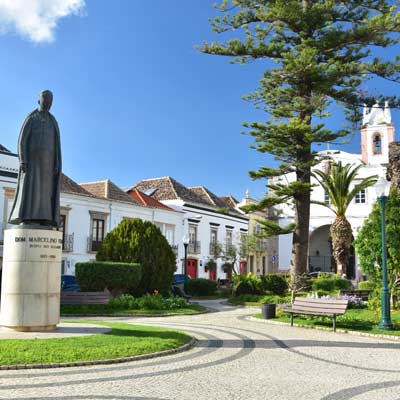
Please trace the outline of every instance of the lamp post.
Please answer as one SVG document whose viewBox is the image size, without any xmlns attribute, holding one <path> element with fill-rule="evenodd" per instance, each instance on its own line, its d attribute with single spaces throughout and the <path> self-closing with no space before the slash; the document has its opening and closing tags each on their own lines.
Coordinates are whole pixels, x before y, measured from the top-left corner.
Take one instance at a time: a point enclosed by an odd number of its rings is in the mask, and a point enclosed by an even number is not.
<svg viewBox="0 0 400 400">
<path fill-rule="evenodd" d="M 189 242 L 189 238 L 185 235 L 186 236 L 183 236 L 182 240 L 184 247 L 184 268 L 183 270 L 185 278 L 186 280 L 187 270 L 187 251 Z"/>
<path fill-rule="evenodd" d="M 384 176 L 381 176 L 378 180 L 375 187 L 376 189 L 377 199 L 380 205 L 381 211 L 381 233 L 382 255 L 382 277 L 381 310 L 381 321 L 379 324 L 379 329 L 386 330 L 393 330 L 394 328 L 390 314 L 390 303 L 388 285 L 387 262 L 386 230 L 385 213 L 385 209 L 388 198 L 388 193 L 390 188 L 388 183 Z"/>
</svg>

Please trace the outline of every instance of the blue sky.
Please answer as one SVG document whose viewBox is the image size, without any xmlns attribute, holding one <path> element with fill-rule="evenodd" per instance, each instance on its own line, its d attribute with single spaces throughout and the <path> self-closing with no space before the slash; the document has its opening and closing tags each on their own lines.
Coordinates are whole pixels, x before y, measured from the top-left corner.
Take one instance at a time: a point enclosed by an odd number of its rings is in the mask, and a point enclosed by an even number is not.
<svg viewBox="0 0 400 400">
<path fill-rule="evenodd" d="M 141 179 L 169 175 L 186 185 L 204 185 L 219 195 L 231 193 L 240 199 L 248 187 L 252 196 L 261 197 L 265 189 L 265 182 L 249 180 L 248 171 L 262 165 L 272 165 L 272 156 L 261 155 L 249 148 L 252 138 L 241 134 L 243 121 L 262 120 L 266 116 L 240 98 L 255 87 L 263 71 L 262 62 L 241 66 L 229 64 L 229 59 L 201 54 L 193 47 L 205 40 L 215 40 L 219 37 L 212 33 L 208 20 L 214 13 L 212 6 L 214 0 L 157 0 L 151 1 L 113 0 L 88 0 L 79 15 L 72 15 L 59 19 L 57 28 L 48 32 L 35 32 L 37 38 L 17 27 L 24 26 L 7 22 L 0 37 L 0 86 L 2 90 L 0 101 L 0 142 L 15 152 L 20 125 L 27 114 L 36 107 L 37 95 L 41 89 L 51 89 L 54 93 L 54 104 L 52 110 L 61 127 L 64 172 L 79 183 L 109 178 L 122 187 L 130 186 Z M 343 150 L 359 152 L 359 134 L 355 134 L 349 145 L 343 146 Z M 341 117 L 338 113 L 331 121 L 332 126 L 341 125 Z M 51 0 L 57 3 L 82 3 L 83 0 Z M 47 36 L 50 41 L 38 41 L 38 35 Z M 394 123 L 398 120 L 398 114 L 393 111 Z M 40 0 L 46 7 L 50 0 Z M 0 4 L 0 27 L 3 22 Z"/>
</svg>

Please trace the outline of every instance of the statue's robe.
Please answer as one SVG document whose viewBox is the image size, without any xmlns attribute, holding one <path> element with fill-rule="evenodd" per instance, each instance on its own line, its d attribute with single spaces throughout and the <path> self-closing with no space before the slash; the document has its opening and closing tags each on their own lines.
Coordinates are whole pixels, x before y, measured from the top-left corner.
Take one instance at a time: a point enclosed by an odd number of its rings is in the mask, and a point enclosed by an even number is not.
<svg viewBox="0 0 400 400">
<path fill-rule="evenodd" d="M 60 195 L 61 173 L 62 166 L 61 157 L 60 134 L 57 122 L 53 115 L 46 111 L 35 110 L 27 116 L 21 128 L 18 145 L 20 164 L 25 163 L 27 168 L 24 172 L 20 166 L 18 178 L 18 184 L 9 222 L 16 225 L 24 223 L 58 227 L 60 222 Z"/>
</svg>

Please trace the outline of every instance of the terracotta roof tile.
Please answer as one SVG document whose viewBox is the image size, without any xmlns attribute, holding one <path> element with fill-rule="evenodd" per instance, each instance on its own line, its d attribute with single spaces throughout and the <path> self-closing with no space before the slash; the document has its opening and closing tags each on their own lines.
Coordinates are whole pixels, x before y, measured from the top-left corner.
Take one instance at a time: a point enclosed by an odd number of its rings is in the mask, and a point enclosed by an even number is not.
<svg viewBox="0 0 400 400">
<path fill-rule="evenodd" d="M 224 202 L 226 205 L 226 207 L 232 208 L 236 208 L 237 204 L 239 204 L 239 201 L 231 195 L 227 195 L 229 196 L 220 196 L 220 200 Z"/>
<path fill-rule="evenodd" d="M 105 181 L 100 181 L 80 184 L 80 186 L 93 195 L 97 197 L 105 198 L 106 199 L 120 201 L 129 203 L 140 204 L 110 180 L 103 180 Z"/>
<path fill-rule="evenodd" d="M 134 199 L 134 200 L 143 205 L 155 208 L 163 209 L 171 211 L 175 211 L 175 210 L 171 208 L 160 202 L 154 198 L 142 192 L 137 189 L 131 189 L 126 192 Z"/>
<path fill-rule="evenodd" d="M 190 187 L 186 187 L 171 177 L 162 177 L 142 180 L 131 189 L 137 189 L 151 197 L 159 201 L 180 199 L 186 202 L 210 206 L 214 208 L 229 208 L 232 212 L 236 213 L 235 207 L 238 202 L 233 196 L 229 196 L 219 197 L 203 186 Z"/>
<path fill-rule="evenodd" d="M 141 191 L 145 191 L 153 189 L 154 191 L 150 196 L 160 201 L 165 200 L 173 200 L 180 199 L 188 202 L 197 203 L 203 203 L 203 199 L 197 195 L 189 189 L 174 179 L 170 177 L 164 177 L 162 178 L 158 178 L 142 180 L 133 187 Z"/>
<path fill-rule="evenodd" d="M 203 199 L 204 203 L 209 204 L 218 208 L 222 208 L 227 206 L 225 202 L 223 201 L 217 196 L 205 187 L 203 186 L 197 186 L 195 187 L 190 187 L 189 189 L 197 195 Z"/>
<path fill-rule="evenodd" d="M 93 195 L 67 176 L 63 174 L 62 173 L 61 180 L 61 191 L 65 193 L 69 193 L 87 196 L 90 197 L 94 197 Z"/>
</svg>

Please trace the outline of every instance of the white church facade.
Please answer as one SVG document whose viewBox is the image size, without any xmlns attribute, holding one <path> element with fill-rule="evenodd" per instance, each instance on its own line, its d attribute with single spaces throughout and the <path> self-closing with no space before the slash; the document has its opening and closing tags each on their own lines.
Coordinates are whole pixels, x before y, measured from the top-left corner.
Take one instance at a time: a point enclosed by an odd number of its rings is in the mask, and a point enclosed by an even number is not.
<svg viewBox="0 0 400 400">
<path fill-rule="evenodd" d="M 361 165 L 357 178 L 361 179 L 372 175 L 385 176 L 389 158 L 389 144 L 394 141 L 395 132 L 388 103 L 382 109 L 377 103 L 370 109 L 364 106 L 363 122 L 361 132 L 361 152 L 357 154 L 336 150 L 327 150 L 319 152 L 322 161 L 312 169 L 327 170 L 330 160 L 344 164 Z M 334 213 L 324 206 L 312 204 L 310 217 L 308 271 L 336 272 L 336 267 L 332 255 L 329 229 L 334 220 Z M 354 239 L 356 238 L 359 230 L 370 213 L 376 200 L 375 187 L 370 187 L 359 192 L 348 208 L 346 216 L 352 226 Z M 279 236 L 279 255 L 278 262 L 280 271 L 287 271 L 290 265 L 292 234 Z M 279 207 L 280 211 L 280 225 L 284 226 L 293 221 L 294 213 L 293 206 L 288 204 Z M 315 178 L 312 178 L 313 189 L 311 195 L 312 200 L 327 202 L 328 198 L 324 191 Z M 352 254 L 349 265 L 348 272 L 349 278 L 354 278 L 358 265 L 357 255 L 352 248 Z M 271 183 L 281 183 L 295 181 L 295 172 L 271 179 Z"/>
</svg>

